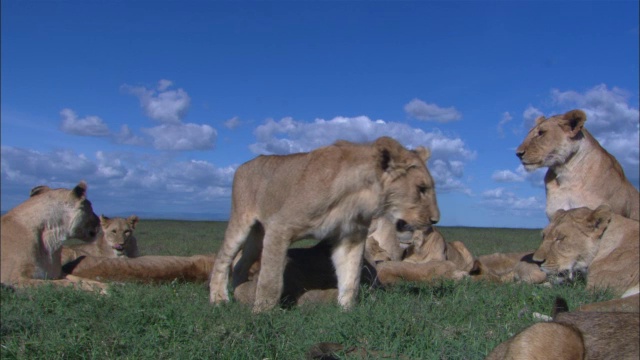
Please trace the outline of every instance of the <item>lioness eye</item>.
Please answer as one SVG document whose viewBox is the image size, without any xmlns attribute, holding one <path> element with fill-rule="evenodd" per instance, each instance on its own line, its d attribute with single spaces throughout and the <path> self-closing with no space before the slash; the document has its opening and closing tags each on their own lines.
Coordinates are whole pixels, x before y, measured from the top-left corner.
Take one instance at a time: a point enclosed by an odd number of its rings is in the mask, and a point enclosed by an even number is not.
<svg viewBox="0 0 640 360">
<path fill-rule="evenodd" d="M 114 229 L 112 231 L 112 233 L 116 234 L 114 233 L 118 232 Z"/>
<path fill-rule="evenodd" d="M 423 185 L 419 186 L 418 185 L 418 189 L 421 194 L 425 194 L 427 190 L 427 186 Z"/>
<path fill-rule="evenodd" d="M 538 132 L 538 136 L 543 136 L 545 133 L 545 131 L 543 130 L 539 130 Z"/>
</svg>

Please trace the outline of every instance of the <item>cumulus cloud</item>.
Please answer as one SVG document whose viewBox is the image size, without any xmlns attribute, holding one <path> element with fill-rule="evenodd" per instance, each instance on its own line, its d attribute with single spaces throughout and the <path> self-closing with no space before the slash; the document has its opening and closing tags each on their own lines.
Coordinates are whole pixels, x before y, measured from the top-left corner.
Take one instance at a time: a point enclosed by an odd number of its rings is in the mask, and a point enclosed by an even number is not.
<svg viewBox="0 0 640 360">
<path fill-rule="evenodd" d="M 212 202 L 224 202 L 221 208 L 226 209 L 230 200 L 232 179 L 237 166 L 217 167 L 210 163 L 198 160 L 178 161 L 169 156 L 151 156 L 128 153 L 99 151 L 89 156 L 69 150 L 58 150 L 45 153 L 32 150 L 2 146 L 1 151 L 1 179 L 3 186 L 3 209 L 8 209 L 27 198 L 31 188 L 41 184 L 46 184 L 52 187 L 72 187 L 84 178 L 89 184 L 89 196 L 98 212 L 121 213 L 141 208 L 141 202 L 150 212 L 168 204 L 177 212 L 190 212 L 195 211 L 212 213 Z M 4 196 L 5 186 L 12 188 L 12 193 L 25 195 L 11 198 Z M 6 198 L 16 203 L 4 203 Z"/>
<path fill-rule="evenodd" d="M 405 111 L 410 117 L 420 120 L 427 121 L 434 121 L 444 123 L 458 120 L 462 118 L 462 115 L 454 107 L 442 108 L 435 104 L 427 103 L 419 99 L 413 99 L 403 107 Z"/>
<path fill-rule="evenodd" d="M 66 108 L 61 110 L 60 114 L 62 118 L 61 126 L 61 130 L 66 133 L 83 136 L 93 136 L 98 137 L 109 136 L 110 133 L 108 127 L 100 117 L 96 116 L 87 116 L 83 118 L 79 118 L 73 110 Z"/>
<path fill-rule="evenodd" d="M 463 174 L 464 164 L 476 158 L 476 153 L 468 148 L 460 138 L 447 136 L 437 130 L 426 132 L 421 129 L 413 128 L 408 125 L 380 120 L 372 120 L 364 115 L 356 117 L 336 117 L 330 120 L 317 119 L 312 122 L 297 121 L 289 117 L 276 121 L 272 119 L 268 119 L 254 131 L 257 142 L 250 145 L 250 150 L 257 154 L 288 154 L 298 152 L 305 152 L 319 147 L 328 145 L 340 139 L 356 142 L 370 142 L 381 136 L 390 136 L 396 139 L 409 148 L 424 146 L 431 149 L 432 156 L 428 164 L 436 181 L 439 191 L 457 191 L 468 192 L 466 185 L 461 181 Z"/>
<path fill-rule="evenodd" d="M 152 138 L 154 148 L 161 150 L 209 150 L 213 148 L 217 137 L 217 133 L 215 129 L 208 125 L 190 124 L 165 124 L 151 128 L 141 130 Z"/>
<path fill-rule="evenodd" d="M 229 129 L 234 129 L 240 126 L 241 122 L 239 118 L 239 117 L 236 116 L 224 122 L 224 126 Z"/>
<path fill-rule="evenodd" d="M 174 90 L 168 90 L 173 84 L 170 80 L 161 79 L 155 89 L 148 89 L 142 86 L 137 86 L 123 85 L 122 89 L 137 97 L 146 115 L 150 118 L 166 124 L 179 124 L 185 116 L 190 106 L 191 97 L 181 88 Z"/>
<path fill-rule="evenodd" d="M 496 188 L 494 189 L 486 190 L 481 195 L 483 204 L 489 207 L 497 209 L 506 210 L 521 211 L 537 213 L 544 210 L 546 204 L 544 196 L 540 197 L 539 196 L 519 197 L 514 193 L 502 188 Z"/>
<path fill-rule="evenodd" d="M 528 132 L 534 125 L 537 118 L 544 115 L 540 110 L 530 105 L 524 110 L 523 115 L 523 126 L 525 130 L 525 132 Z"/>
<path fill-rule="evenodd" d="M 504 132 L 503 127 L 513 119 L 512 114 L 511 116 L 509 112 L 504 112 L 502 118 L 498 124 L 497 129 L 498 133 L 500 137 L 504 137 Z"/>
</svg>

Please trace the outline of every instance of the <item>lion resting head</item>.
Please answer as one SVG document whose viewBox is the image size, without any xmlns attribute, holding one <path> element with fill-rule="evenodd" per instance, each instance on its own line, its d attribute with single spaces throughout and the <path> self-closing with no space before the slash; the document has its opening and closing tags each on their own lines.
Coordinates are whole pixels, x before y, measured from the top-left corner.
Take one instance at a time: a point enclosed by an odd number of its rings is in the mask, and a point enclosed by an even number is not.
<svg viewBox="0 0 640 360">
<path fill-rule="evenodd" d="M 61 254 L 63 242 L 71 237 L 86 241 L 93 241 L 98 232 L 99 219 L 93 211 L 92 204 L 86 197 L 87 185 L 83 180 L 72 189 L 52 189 L 46 186 L 33 187 L 29 198 L 2 216 L 1 249 L 1 283 L 19 287 L 36 286 L 46 283 L 62 286 L 74 285 L 84 290 L 104 290 L 106 285 L 93 281 L 82 281 L 76 277 L 63 277 L 61 266 Z"/>
<path fill-rule="evenodd" d="M 587 274 L 587 287 L 609 288 L 620 294 L 638 285 L 640 268 L 639 231 L 638 222 L 613 213 L 609 205 L 601 205 L 595 211 L 585 207 L 573 209 L 566 211 L 560 210 L 553 216 L 552 221 L 543 231 L 543 241 L 532 257 L 534 261 L 542 262 L 541 269 L 551 276 L 555 277 L 555 282 L 559 283 L 573 279 L 575 272 Z"/>
<path fill-rule="evenodd" d="M 277 303 L 283 288 L 283 275 L 287 250 L 291 243 L 305 238 L 312 237 L 330 244 L 331 258 L 338 279 L 339 303 L 345 309 L 352 306 L 357 294 L 366 238 L 373 218 L 386 216 L 399 231 L 412 231 L 426 228 L 439 221 L 440 215 L 436 199 L 434 182 L 426 166 L 430 151 L 422 147 L 410 151 L 392 138 L 382 137 L 369 144 L 359 144 L 343 141 L 310 152 L 280 156 L 260 156 L 240 166 L 234 176 L 232 195 L 232 209 L 223 244 L 213 268 L 210 285 L 210 302 L 215 303 L 230 301 L 227 288 L 232 261 L 243 247 L 243 259 L 234 268 L 234 287 L 245 281 L 251 265 L 261 256 L 261 267 L 255 296 L 254 313 L 273 308 Z"/>
</svg>

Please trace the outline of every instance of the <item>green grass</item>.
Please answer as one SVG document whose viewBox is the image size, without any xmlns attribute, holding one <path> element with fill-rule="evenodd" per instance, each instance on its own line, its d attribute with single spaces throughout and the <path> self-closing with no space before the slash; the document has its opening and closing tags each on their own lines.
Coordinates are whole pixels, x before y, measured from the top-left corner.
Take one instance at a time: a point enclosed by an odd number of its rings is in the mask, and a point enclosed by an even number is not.
<svg viewBox="0 0 640 360">
<path fill-rule="evenodd" d="M 285 310 L 278 309 L 259 315 L 252 315 L 249 308 L 236 303 L 218 306 L 208 304 L 208 286 L 201 284 L 177 283 L 158 285 L 125 284 L 112 286 L 108 296 L 100 296 L 71 289 L 42 288 L 16 292 L 1 289 L 1 358 L 6 359 L 260 359 L 304 359 L 306 351 L 317 342 L 337 342 L 347 347 L 359 347 L 375 353 L 370 358 L 442 359 L 483 359 L 494 346 L 534 322 L 532 312 L 549 314 L 556 295 L 564 297 L 572 307 L 591 302 L 611 299 L 611 294 L 586 292 L 584 283 L 554 288 L 523 284 L 492 284 L 470 281 L 442 281 L 432 284 L 405 284 L 384 290 L 361 289 L 357 306 L 350 312 L 344 312 L 334 305 L 309 306 Z M 226 223 L 142 220 L 135 231 L 143 255 L 187 255 L 216 252 L 221 243 Z M 447 241 L 459 240 L 464 242 L 474 254 L 479 255 L 498 251 L 509 252 L 535 249 L 540 241 L 540 230 L 528 230 L 440 227 Z M 350 358 L 343 352 L 336 352 L 340 358 Z"/>
</svg>

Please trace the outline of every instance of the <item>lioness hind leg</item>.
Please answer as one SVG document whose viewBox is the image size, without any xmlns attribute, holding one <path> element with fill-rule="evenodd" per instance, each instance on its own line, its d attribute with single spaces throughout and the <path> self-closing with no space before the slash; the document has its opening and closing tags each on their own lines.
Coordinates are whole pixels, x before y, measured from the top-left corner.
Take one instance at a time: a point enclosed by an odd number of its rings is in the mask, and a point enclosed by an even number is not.
<svg viewBox="0 0 640 360">
<path fill-rule="evenodd" d="M 357 242 L 352 239 L 345 239 L 333 250 L 332 259 L 336 272 L 338 283 L 338 302 L 343 309 L 347 310 L 352 307 L 355 301 L 358 291 L 365 245 L 364 241 Z"/>
<path fill-rule="evenodd" d="M 225 233 L 225 238 L 222 247 L 216 256 L 216 260 L 211 273 L 209 286 L 210 290 L 210 303 L 214 304 L 229 301 L 228 285 L 230 269 L 233 261 L 242 246 L 246 241 L 252 229 L 252 224 L 239 220 L 232 215 Z"/>
<path fill-rule="evenodd" d="M 66 275 L 65 278 L 52 280 L 46 280 L 26 278 L 22 278 L 14 285 L 18 288 L 24 288 L 35 287 L 50 284 L 57 286 L 67 287 L 70 286 L 84 291 L 97 292 L 102 295 L 106 295 L 108 285 L 104 283 L 93 280 L 82 278 L 72 275 Z"/>
<path fill-rule="evenodd" d="M 274 308 L 278 303 L 282 294 L 283 286 L 284 268 L 285 268 L 287 252 L 291 237 L 286 234 L 276 233 L 278 234 L 271 233 L 267 230 L 264 239 L 264 245 L 262 253 L 261 268 L 258 277 L 253 312 L 257 313 Z"/>
<path fill-rule="evenodd" d="M 264 230 L 261 224 L 257 223 L 251 228 L 244 245 L 240 259 L 233 268 L 232 277 L 232 286 L 234 289 L 239 285 L 247 281 L 248 281 L 250 269 L 254 263 L 260 259 L 261 254 L 263 247 Z"/>
</svg>

